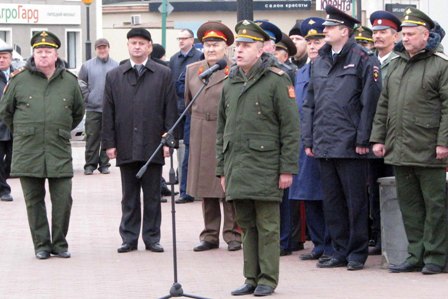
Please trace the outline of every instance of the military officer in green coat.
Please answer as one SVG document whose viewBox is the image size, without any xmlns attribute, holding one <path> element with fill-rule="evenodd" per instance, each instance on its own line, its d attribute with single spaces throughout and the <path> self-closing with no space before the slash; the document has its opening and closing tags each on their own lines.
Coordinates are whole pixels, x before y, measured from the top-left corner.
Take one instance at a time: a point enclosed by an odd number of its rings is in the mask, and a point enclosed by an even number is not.
<svg viewBox="0 0 448 299">
<path fill-rule="evenodd" d="M 66 236 L 68 231 L 72 202 L 71 192 L 73 172 L 70 139 L 70 132 L 82 120 L 84 112 L 82 95 L 76 77 L 65 69 L 63 61 L 58 58 L 57 50 L 60 46 L 60 42 L 57 36 L 47 31 L 42 31 L 35 34 L 31 40 L 33 55 L 28 61 L 25 67 L 13 75 L 7 86 L 0 104 L 0 115 L 15 137 L 13 141 L 13 151 L 11 175 L 19 177 L 26 203 L 29 224 L 34 245 L 36 258 L 41 259 L 47 259 L 51 254 L 64 258 L 70 258 Z M 51 231 L 48 223 L 45 202 L 45 182 L 47 178 L 52 205 L 52 220 Z"/>
<path fill-rule="evenodd" d="M 431 31 L 434 27 L 434 22 L 425 14 L 417 9 L 411 7 L 406 9 L 402 21 L 402 41 L 397 44 L 394 49 L 399 56 L 391 61 L 376 111 L 370 141 L 374 143 L 373 151 L 377 157 L 384 157 L 385 163 L 393 165 L 396 179 L 398 200 L 408 241 L 408 258 L 402 263 L 388 267 L 392 273 L 420 271 L 424 274 L 434 274 L 441 273 L 446 264 L 448 248 L 446 178 L 445 169 L 447 165 L 448 149 L 448 56 L 438 51 L 440 43 L 440 35 Z"/>
<path fill-rule="evenodd" d="M 244 275 L 246 279 L 244 285 L 231 293 L 235 296 L 249 294 L 264 296 L 272 294 L 278 283 L 279 269 L 279 237 L 280 223 L 279 207 L 284 189 L 288 188 L 292 182 L 292 175 L 297 173 L 299 141 L 299 119 L 293 86 L 286 73 L 275 67 L 276 61 L 272 55 L 263 54 L 263 42 L 269 40 L 269 35 L 253 22 L 245 20 L 238 23 L 235 28 L 237 34 L 235 55 L 236 65 L 231 68 L 228 79 L 224 84 L 221 100 L 219 106 L 217 136 L 217 166 L 216 173 L 221 179 L 221 184 L 226 194 L 226 200 L 234 202 L 237 222 L 243 231 Z"/>
</svg>

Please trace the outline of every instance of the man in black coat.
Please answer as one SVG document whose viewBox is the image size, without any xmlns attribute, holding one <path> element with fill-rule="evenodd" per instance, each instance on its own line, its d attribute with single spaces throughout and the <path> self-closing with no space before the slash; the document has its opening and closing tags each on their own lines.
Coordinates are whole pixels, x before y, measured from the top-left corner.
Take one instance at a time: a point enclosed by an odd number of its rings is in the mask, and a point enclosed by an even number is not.
<svg viewBox="0 0 448 299">
<path fill-rule="evenodd" d="M 137 249 L 139 234 L 143 222 L 142 232 L 142 236 L 146 249 L 155 252 L 163 252 L 163 247 L 159 244 L 160 238 L 161 210 L 160 201 L 160 180 L 165 157 L 169 157 L 169 147 L 164 147 L 156 156 L 140 180 L 136 178 L 136 174 L 148 159 L 160 143 L 162 135 L 174 124 L 177 114 L 175 89 L 171 79 L 171 72 L 168 68 L 147 58 L 152 46 L 151 35 L 147 30 L 140 28 L 132 28 L 127 35 L 130 60 L 107 73 L 103 109 L 103 131 L 102 140 L 107 154 L 110 159 L 116 158 L 116 165 L 120 167 L 122 187 L 122 217 L 119 230 L 123 243 L 118 249 L 119 253 L 128 252 Z M 140 191 L 143 190 L 143 221 L 141 219 Z"/>
<path fill-rule="evenodd" d="M 6 124 L 0 121 L 0 200 L 5 201 L 13 201 L 13 198 L 10 193 L 11 189 L 6 180 L 9 176 L 10 172 L 12 152 L 12 136 L 10 131 L 7 127 Z M 11 66 L 12 60 L 12 54 L 13 48 L 8 46 L 4 47 L 0 47 L 0 99 L 3 94 L 3 91 L 13 71 L 13 67 Z"/>
<path fill-rule="evenodd" d="M 326 223 L 334 248 L 334 253 L 331 259 L 316 265 L 321 268 L 328 268 L 346 266 L 348 270 L 361 270 L 367 258 L 368 248 L 368 232 L 367 167 L 367 155 L 369 151 L 369 139 L 377 102 L 381 91 L 380 63 L 372 52 L 363 48 L 355 42 L 353 35 L 353 26 L 360 21 L 331 6 L 326 6 L 328 17 L 323 24 L 326 44 L 319 51 L 319 57 L 313 63 L 308 91 L 303 108 L 303 141 L 306 154 L 318 158 L 320 167 L 324 196 L 324 212 Z"/>
</svg>

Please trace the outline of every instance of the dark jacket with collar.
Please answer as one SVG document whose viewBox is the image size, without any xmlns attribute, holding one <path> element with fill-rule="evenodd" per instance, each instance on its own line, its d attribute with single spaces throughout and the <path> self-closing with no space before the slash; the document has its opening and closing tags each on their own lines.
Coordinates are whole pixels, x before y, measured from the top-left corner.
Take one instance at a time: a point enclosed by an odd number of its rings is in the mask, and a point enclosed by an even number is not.
<svg viewBox="0 0 448 299">
<path fill-rule="evenodd" d="M 0 121 L 0 141 L 10 141 L 12 138 L 11 132 L 3 121 Z M 2 97 L 3 93 L 3 91 L 7 83 L 7 81 L 6 77 L 3 72 L 4 71 L 0 71 L 0 98 Z M 9 70 L 10 70 L 10 77 L 14 70 L 12 66 L 11 66 Z"/>
<path fill-rule="evenodd" d="M 198 50 L 193 46 L 185 57 L 180 51 L 176 53 L 170 58 L 169 65 L 171 72 L 172 80 L 175 84 L 179 84 L 179 80 L 181 76 L 186 71 L 186 66 L 194 62 L 198 61 L 202 59 L 202 52 Z M 185 109 L 184 96 L 184 85 L 182 85 L 182 89 L 177 93 L 178 99 L 177 105 L 179 115 Z"/>
<path fill-rule="evenodd" d="M 117 166 L 129 163 L 147 161 L 160 143 L 162 135 L 169 130 L 174 123 L 177 115 L 175 91 L 169 68 L 148 59 L 143 74 L 139 77 L 128 61 L 107 73 L 106 78 L 103 112 L 103 125 L 102 142 L 105 149 L 117 148 Z M 155 157 L 152 163 L 164 164 L 162 150 Z"/>
<path fill-rule="evenodd" d="M 371 52 L 358 45 L 352 36 L 347 42 L 334 62 L 332 58 L 332 49 L 330 45 L 323 46 L 319 51 L 319 56 L 312 65 L 311 78 L 303 108 L 303 143 L 306 148 L 312 148 L 316 158 L 358 158 L 367 157 L 356 154 L 355 150 L 356 146 L 369 146 L 369 139 L 377 102 L 381 91 L 381 78 L 379 61 Z"/>
</svg>

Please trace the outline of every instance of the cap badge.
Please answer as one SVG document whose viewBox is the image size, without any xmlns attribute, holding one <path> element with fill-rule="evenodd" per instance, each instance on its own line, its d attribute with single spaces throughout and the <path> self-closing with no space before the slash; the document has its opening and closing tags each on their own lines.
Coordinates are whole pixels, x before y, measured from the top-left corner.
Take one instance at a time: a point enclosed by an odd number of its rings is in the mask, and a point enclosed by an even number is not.
<svg viewBox="0 0 448 299">
<path fill-rule="evenodd" d="M 309 20 L 308 24 L 311 25 L 315 24 L 315 21 L 311 19 L 312 20 Z"/>
<path fill-rule="evenodd" d="M 379 19 L 377 23 L 380 24 L 382 24 L 382 19 Z"/>
<path fill-rule="evenodd" d="M 405 13 L 407 14 L 411 14 L 412 12 L 411 8 L 410 10 L 409 8 L 408 11 L 407 9 Z"/>
<path fill-rule="evenodd" d="M 409 16 L 405 16 L 405 18 L 403 19 L 408 20 L 409 18 Z"/>
<path fill-rule="evenodd" d="M 245 34 L 247 33 L 247 30 L 245 29 L 243 29 L 242 33 Z"/>
<path fill-rule="evenodd" d="M 244 20 L 242 24 L 244 25 L 248 25 L 251 23 L 247 20 Z"/>
<path fill-rule="evenodd" d="M 44 31 L 39 35 L 43 37 L 45 37 L 49 35 Z"/>
</svg>

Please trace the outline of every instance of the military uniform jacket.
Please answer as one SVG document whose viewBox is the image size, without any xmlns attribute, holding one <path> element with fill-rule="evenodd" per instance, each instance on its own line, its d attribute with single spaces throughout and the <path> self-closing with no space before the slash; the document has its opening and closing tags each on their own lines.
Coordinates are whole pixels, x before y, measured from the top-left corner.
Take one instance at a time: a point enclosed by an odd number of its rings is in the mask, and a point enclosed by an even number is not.
<svg viewBox="0 0 448 299">
<path fill-rule="evenodd" d="M 271 67 L 275 62 L 263 55 L 262 60 L 253 67 L 246 77 L 238 67 L 233 67 L 230 72 L 229 79 L 225 82 L 219 107 L 217 137 L 217 176 L 225 176 L 226 182 L 226 200 L 243 199 L 274 201 L 281 201 L 283 191 L 278 188 L 279 173 L 297 174 L 297 168 L 299 141 L 299 118 L 292 85 L 288 77 L 283 71 Z"/>
<path fill-rule="evenodd" d="M 56 63 L 56 70 L 52 77 L 48 80 L 46 76 L 35 68 L 34 59 L 30 58 L 27 63 L 24 70 L 11 78 L 0 104 L 0 116 L 11 130 L 14 136 L 11 172 L 11 176 L 22 176 L 46 178 L 73 177 L 73 171 L 70 139 L 72 130 L 76 127 L 82 119 L 84 114 L 83 99 L 76 77 L 64 68 L 62 61 L 58 59 Z"/>
<path fill-rule="evenodd" d="M 312 65 L 311 78 L 303 107 L 302 138 L 305 148 L 312 148 L 316 158 L 367 158 L 367 155 L 363 156 L 356 154 L 355 150 L 356 146 L 369 146 L 369 139 L 377 102 L 381 89 L 380 65 L 378 59 L 369 51 L 356 44 L 352 36 L 345 45 L 333 63 L 331 45 L 324 45 L 319 51 L 319 56 Z"/>
<path fill-rule="evenodd" d="M 218 106 L 221 97 L 224 81 L 227 77 L 229 70 L 229 66 L 224 69 L 216 72 L 211 76 L 208 84 L 195 101 L 191 108 L 190 149 L 188 169 L 187 193 L 195 197 L 200 197 L 224 198 L 224 193 L 220 183 L 220 179 L 215 176 L 216 162 L 216 137 Z M 187 106 L 203 85 L 202 81 L 199 78 L 199 74 L 210 68 L 205 60 L 188 65 L 186 70 L 185 101 Z M 226 62 L 230 65 L 230 60 Z"/>
<path fill-rule="evenodd" d="M 12 139 L 11 132 L 3 121 L 0 121 L 0 141 L 9 141 Z M 3 72 L 3 71 L 0 70 L 0 99 L 3 94 L 3 91 L 7 83 L 7 80 Z M 9 70 L 10 72 L 10 74 L 12 74 L 14 70 L 11 66 Z"/>
<path fill-rule="evenodd" d="M 371 142 L 385 144 L 386 153 L 385 158 L 385 163 L 402 166 L 445 167 L 447 163 L 446 159 L 440 160 L 436 159 L 436 145 L 448 146 L 448 58 L 445 54 L 436 52 L 440 39 L 432 33 L 425 49 L 411 58 L 409 56 L 400 42 L 394 49 L 399 54 L 398 58 L 393 59 L 390 64 L 388 74 L 385 79 L 385 85 L 379 100 L 370 140 Z"/>
<path fill-rule="evenodd" d="M 160 143 L 163 134 L 168 131 L 175 122 L 177 113 L 176 102 L 176 95 L 169 68 L 148 59 L 143 73 L 139 78 L 129 61 L 113 69 L 107 73 L 103 106 L 103 121 L 102 142 L 105 149 L 116 148 L 117 152 L 116 162 L 118 166 L 129 163 L 147 161 Z M 163 153 L 161 149 L 156 155 L 151 163 L 164 164 Z"/>
</svg>

